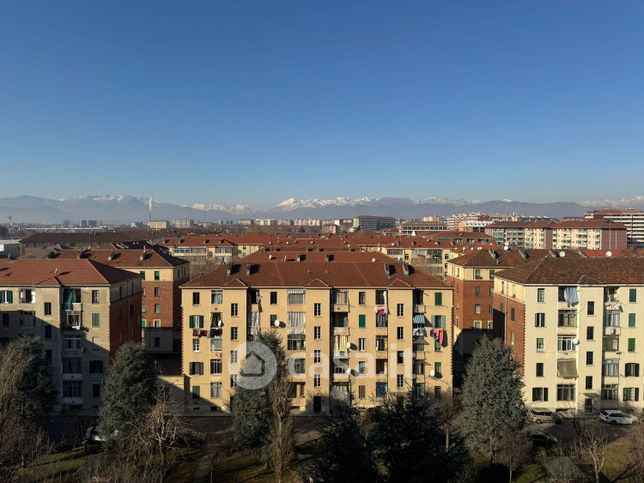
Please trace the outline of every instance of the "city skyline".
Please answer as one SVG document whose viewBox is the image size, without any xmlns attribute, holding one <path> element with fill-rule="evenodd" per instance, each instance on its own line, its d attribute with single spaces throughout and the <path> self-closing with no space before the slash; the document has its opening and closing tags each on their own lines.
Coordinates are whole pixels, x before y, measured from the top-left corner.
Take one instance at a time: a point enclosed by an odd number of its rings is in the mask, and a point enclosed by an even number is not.
<svg viewBox="0 0 644 483">
<path fill-rule="evenodd" d="M 0 60 L 6 68 L 1 82 L 0 153 L 4 196 L 31 194 L 54 198 L 80 196 L 90 193 L 151 193 L 170 202 L 238 202 L 269 207 L 291 196 L 297 199 L 349 197 L 463 197 L 482 200 L 510 198 L 535 202 L 630 198 L 642 194 L 642 100 L 639 92 L 644 75 L 639 47 L 643 42 L 644 5 L 633 2 L 614 7 L 603 2 L 586 2 L 584 6 L 495 2 L 460 4 L 351 2 L 314 5 L 295 2 L 176 5 L 165 3 L 131 5 L 117 2 L 41 2 L 38 8 L 20 2 L 6 5 L 0 22 Z M 620 183 L 605 182 L 619 176 Z"/>
</svg>

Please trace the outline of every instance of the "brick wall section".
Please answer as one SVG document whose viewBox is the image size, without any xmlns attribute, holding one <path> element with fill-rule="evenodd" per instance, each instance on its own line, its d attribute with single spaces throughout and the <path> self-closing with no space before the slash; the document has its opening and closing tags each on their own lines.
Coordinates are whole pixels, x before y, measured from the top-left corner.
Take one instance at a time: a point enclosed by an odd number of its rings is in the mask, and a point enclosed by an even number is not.
<svg viewBox="0 0 644 483">
<path fill-rule="evenodd" d="M 160 327 L 165 328 L 175 328 L 180 329 L 181 325 L 181 300 L 180 285 L 187 282 L 189 278 L 186 278 L 175 281 L 156 281 L 148 280 L 141 282 L 144 288 L 145 294 L 142 299 L 142 304 L 146 305 L 146 313 L 142 314 L 142 318 L 146 320 L 147 327 L 153 327 L 155 318 L 160 320 Z M 160 313 L 154 313 L 154 307 L 157 303 L 160 307 Z M 160 289 L 160 295 L 156 298 L 154 294 L 157 287 Z"/>
<path fill-rule="evenodd" d="M 109 344 L 110 357 L 114 357 L 120 346 L 124 343 L 131 341 L 141 343 L 141 332 L 140 328 L 141 322 L 141 315 L 140 308 L 142 301 L 141 293 L 133 295 L 114 302 L 110 306 L 110 319 L 109 332 L 110 346 Z M 121 309 L 123 316 L 121 320 Z M 132 311 L 129 310 L 132 305 Z"/>
<path fill-rule="evenodd" d="M 493 297 L 489 295 L 489 291 L 493 286 L 493 281 L 489 280 L 477 280 L 465 281 L 454 277 L 448 276 L 447 283 L 455 287 L 454 300 L 454 320 L 456 325 L 456 316 L 459 320 L 459 326 L 461 330 L 469 330 L 474 329 L 474 320 L 480 320 L 482 329 L 487 329 L 487 322 L 494 319 L 489 311 L 489 307 L 493 304 Z M 475 307 L 478 303 L 481 307 L 481 314 L 475 314 Z M 476 287 L 480 287 L 480 296 L 477 297 L 475 291 Z"/>
<path fill-rule="evenodd" d="M 494 325 L 499 327 L 502 333 L 504 345 L 512 348 L 515 358 L 519 361 L 521 374 L 524 374 L 525 348 L 525 305 L 513 298 L 498 294 L 494 294 L 493 298 L 494 314 Z M 511 319 L 511 313 L 513 307 L 515 314 L 514 321 Z M 514 335 L 514 344 L 511 343 Z"/>
</svg>

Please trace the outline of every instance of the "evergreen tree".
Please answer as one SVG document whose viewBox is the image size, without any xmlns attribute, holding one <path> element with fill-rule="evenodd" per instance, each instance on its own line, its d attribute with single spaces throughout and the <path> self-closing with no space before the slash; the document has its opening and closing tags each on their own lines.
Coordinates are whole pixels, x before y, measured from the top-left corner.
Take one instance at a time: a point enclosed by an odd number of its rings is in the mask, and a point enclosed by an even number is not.
<svg viewBox="0 0 644 483">
<path fill-rule="evenodd" d="M 112 434 L 115 430 L 124 431 L 139 415 L 146 414 L 154 403 L 157 392 L 157 374 L 155 368 L 140 344 L 129 342 L 120 347 L 111 365 L 102 396 L 102 404 L 99 411 L 99 428 L 107 434 Z"/>
<path fill-rule="evenodd" d="M 515 432 L 523 428 L 527 420 L 527 411 L 522 394 L 523 384 L 518 370 L 519 366 L 510 349 L 502 345 L 501 340 L 482 338 L 475 349 L 467 367 L 462 394 L 462 429 L 469 449 L 487 456 L 495 462 L 495 456 L 501 445 L 503 435 L 509 432 Z"/>
</svg>

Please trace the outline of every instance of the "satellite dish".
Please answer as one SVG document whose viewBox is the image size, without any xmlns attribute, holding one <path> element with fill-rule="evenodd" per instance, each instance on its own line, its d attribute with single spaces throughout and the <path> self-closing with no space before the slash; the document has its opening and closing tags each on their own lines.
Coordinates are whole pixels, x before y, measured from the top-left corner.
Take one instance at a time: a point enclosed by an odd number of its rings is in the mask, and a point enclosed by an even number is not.
<svg viewBox="0 0 644 483">
<path fill-rule="evenodd" d="M 274 322 L 274 326 L 276 327 L 280 327 L 280 322 L 279 320 L 275 320 Z"/>
<path fill-rule="evenodd" d="M 435 370 L 432 369 L 430 372 L 430 377 L 435 377 L 435 374 L 436 376 Z"/>
<path fill-rule="evenodd" d="M 218 320 L 218 324 L 217 322 L 218 327 L 220 327 L 220 329 L 223 325 L 223 321 L 222 320 Z"/>
<path fill-rule="evenodd" d="M 345 372 L 346 372 L 347 375 L 352 375 L 352 370 L 349 368 L 347 368 Z"/>
<path fill-rule="evenodd" d="M 606 257 L 610 257 L 612 256 L 612 252 L 611 251 L 607 251 L 606 253 Z"/>
<path fill-rule="evenodd" d="M 349 341 L 346 345 L 346 349 L 349 350 L 351 349 L 351 344 Z"/>
<path fill-rule="evenodd" d="M 564 251 L 560 251 L 559 254 L 560 257 L 562 258 L 566 256 L 566 252 Z"/>
<path fill-rule="evenodd" d="M 573 345 L 579 345 L 580 341 L 576 336 L 572 341 Z"/>
<path fill-rule="evenodd" d="M 509 245 L 505 244 L 503 248 L 505 252 L 506 251 L 509 250 Z"/>
</svg>

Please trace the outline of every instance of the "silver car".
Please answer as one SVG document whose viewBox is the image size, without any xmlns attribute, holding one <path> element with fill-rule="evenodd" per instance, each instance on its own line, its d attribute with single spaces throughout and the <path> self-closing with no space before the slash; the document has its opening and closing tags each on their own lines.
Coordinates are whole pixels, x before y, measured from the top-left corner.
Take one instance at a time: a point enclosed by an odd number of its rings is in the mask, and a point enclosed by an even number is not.
<svg viewBox="0 0 644 483">
<path fill-rule="evenodd" d="M 529 414 L 532 421 L 538 424 L 549 422 L 553 422 L 559 425 L 562 421 L 561 416 L 555 412 L 550 410 L 540 409 L 530 409 Z"/>
<path fill-rule="evenodd" d="M 599 419 L 610 424 L 629 425 L 634 424 L 638 419 L 631 415 L 618 410 L 602 410 L 599 414 Z"/>
</svg>

